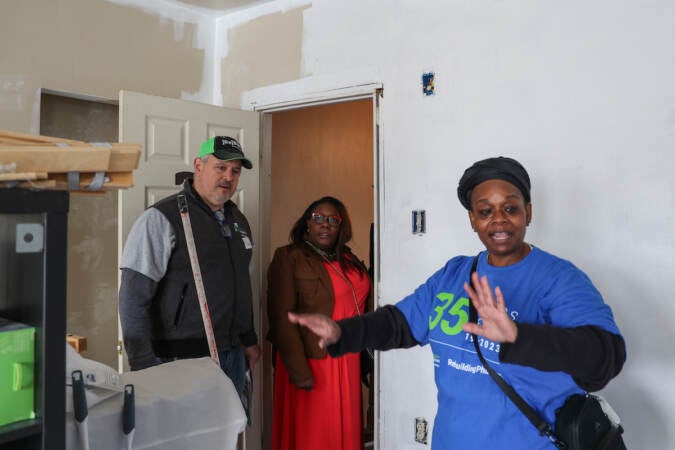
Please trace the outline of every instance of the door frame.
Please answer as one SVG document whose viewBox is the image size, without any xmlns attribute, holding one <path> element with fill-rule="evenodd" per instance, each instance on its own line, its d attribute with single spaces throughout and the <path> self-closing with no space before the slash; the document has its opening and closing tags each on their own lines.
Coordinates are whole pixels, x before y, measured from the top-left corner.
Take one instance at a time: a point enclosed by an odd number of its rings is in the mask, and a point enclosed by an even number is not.
<svg viewBox="0 0 675 450">
<path fill-rule="evenodd" d="M 382 152 L 381 113 L 383 98 L 383 85 L 379 82 L 369 83 L 330 88 L 300 93 L 293 89 L 290 98 L 287 84 L 275 86 L 250 92 L 247 99 L 249 108 L 260 113 L 260 136 L 259 143 L 260 155 L 259 192 L 260 234 L 258 238 L 259 258 L 261 275 L 259 279 L 261 297 L 267 290 L 267 281 L 263 269 L 268 266 L 271 260 L 270 238 L 271 234 L 270 213 L 271 180 L 272 128 L 272 113 L 277 112 L 358 100 L 371 99 L 373 110 L 373 248 L 373 296 L 374 308 L 380 307 L 380 220 L 384 203 L 383 181 L 384 177 Z M 271 436 L 272 398 L 271 366 L 272 361 L 263 353 L 263 406 L 262 429 L 264 441 L 267 445 Z M 379 450 L 379 354 L 375 351 L 373 384 L 374 398 L 374 449 Z M 260 320 L 264 327 L 260 332 L 261 336 L 265 335 L 267 330 L 266 321 Z M 265 302 L 261 298 L 259 315 L 263 316 Z"/>
</svg>

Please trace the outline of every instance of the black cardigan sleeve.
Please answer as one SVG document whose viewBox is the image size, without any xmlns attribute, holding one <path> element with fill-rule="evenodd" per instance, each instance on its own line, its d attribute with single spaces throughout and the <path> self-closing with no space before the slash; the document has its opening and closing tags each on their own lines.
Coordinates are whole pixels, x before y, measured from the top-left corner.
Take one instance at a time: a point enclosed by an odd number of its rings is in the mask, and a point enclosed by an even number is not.
<svg viewBox="0 0 675 450">
<path fill-rule="evenodd" d="M 562 371 L 571 375 L 580 387 L 588 391 L 596 391 L 601 389 L 621 371 L 626 358 L 626 347 L 622 337 L 606 331 L 596 326 L 585 326 L 574 328 L 561 328 L 548 325 L 538 325 L 518 323 L 518 339 L 514 344 L 505 343 L 501 344 L 499 357 L 502 362 L 527 366 L 544 371 Z M 358 352 L 365 348 L 380 350 L 387 350 L 397 348 L 409 348 L 419 344 L 415 339 L 403 314 L 394 305 L 386 305 L 371 313 L 337 322 L 341 332 L 341 340 L 327 347 L 330 355 L 337 356 L 351 352 Z"/>
<path fill-rule="evenodd" d="M 621 371 L 626 358 L 626 347 L 622 337 L 604 330 L 596 326 L 584 326 L 573 328 L 563 328 L 545 325 L 518 323 L 518 336 L 515 344 L 503 343 L 500 348 L 499 359 L 503 362 L 528 366 L 543 371 L 562 371 L 569 374 L 580 387 L 588 391 L 596 391 L 601 389 Z"/>
<path fill-rule="evenodd" d="M 412 335 L 410 328 L 405 318 L 398 308 L 392 305 L 387 305 L 364 315 L 342 320 L 337 323 L 341 330 L 341 337 L 339 341 L 327 347 L 330 356 L 337 356 L 347 353 L 360 351 L 366 348 L 377 350 L 387 350 L 397 348 L 408 348 L 419 344 Z"/>
</svg>

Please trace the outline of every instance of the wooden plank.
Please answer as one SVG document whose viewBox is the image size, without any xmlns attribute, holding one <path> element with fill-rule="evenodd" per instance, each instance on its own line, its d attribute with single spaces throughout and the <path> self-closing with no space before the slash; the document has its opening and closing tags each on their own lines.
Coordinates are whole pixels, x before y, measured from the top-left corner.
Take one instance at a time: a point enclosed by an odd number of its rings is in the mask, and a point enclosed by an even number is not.
<svg viewBox="0 0 675 450">
<path fill-rule="evenodd" d="M 24 172 L 20 173 L 14 172 L 8 173 L 0 173 L 0 181 L 5 181 L 28 180 L 38 180 L 38 179 L 42 180 L 47 179 L 47 172 Z"/>
<path fill-rule="evenodd" d="M 129 171 L 130 172 L 110 172 L 107 174 L 110 178 L 110 184 L 115 186 L 119 186 L 120 188 L 124 188 L 133 187 L 134 183 L 133 172 Z"/>
<path fill-rule="evenodd" d="M 133 187 L 133 172 L 110 172 L 105 175 L 109 177 L 109 181 L 105 182 L 101 188 L 102 191 L 115 190 Z M 68 190 L 68 185 L 67 174 L 50 174 L 48 179 L 56 181 L 56 189 L 61 189 Z M 83 191 L 90 185 L 93 179 L 94 175 L 93 173 L 80 173 L 80 187 Z M 89 192 L 97 192 L 95 191 L 86 191 Z"/>
<path fill-rule="evenodd" d="M 87 350 L 87 341 L 86 337 L 70 334 L 66 334 L 66 342 L 72 346 L 76 351 L 77 353 L 81 353 Z"/>
<path fill-rule="evenodd" d="M 105 192 L 129 188 L 133 186 L 133 172 L 115 172 L 107 174 L 109 181 L 103 184 L 99 191 L 91 191 L 85 189 L 90 185 L 94 175 L 93 173 L 82 173 L 80 177 L 80 190 L 71 190 L 71 193 L 92 195 L 101 194 L 105 194 Z M 23 181 L 18 183 L 0 181 L 0 188 L 17 187 L 40 189 L 70 190 L 67 178 L 67 174 L 62 174 L 48 174 L 48 180 Z"/>
<path fill-rule="evenodd" d="M 113 143 L 111 150 L 111 158 L 108 170 L 110 172 L 126 172 L 131 171 L 137 168 L 140 157 L 141 149 L 139 144 L 131 144 Z"/>
<path fill-rule="evenodd" d="M 35 145 L 54 146 L 54 143 L 47 142 L 31 141 L 19 139 L 8 138 L 0 136 L 0 146 L 12 146 L 31 145 Z"/>
<path fill-rule="evenodd" d="M 17 184 L 11 183 L 6 182 L 0 183 L 0 187 L 6 188 L 9 187 L 17 187 L 33 189 L 56 189 L 56 180 L 38 180 L 36 181 L 24 181 Z"/>
<path fill-rule="evenodd" d="M 106 170 L 116 172 L 124 172 L 134 170 L 138 167 L 138 163 L 140 159 L 141 148 L 139 144 L 130 144 L 112 143 L 110 150 L 111 153 L 109 166 Z M 55 151 L 65 151 L 68 147 L 56 147 L 52 144 L 46 143 L 39 144 L 31 143 L 33 144 L 22 143 L 7 145 L 0 143 L 0 151 L 20 151 L 29 147 L 34 148 L 39 147 L 51 149 Z M 90 148 L 99 148 L 85 143 L 78 147 L 84 146 Z"/>
<path fill-rule="evenodd" d="M 9 142 L 41 143 L 66 143 L 70 145 L 79 145 L 86 144 L 82 141 L 48 136 L 27 134 L 23 133 L 13 132 L 5 130 L 0 130 L 0 142 L 4 142 L 6 140 Z"/>
<path fill-rule="evenodd" d="M 104 148 L 107 146 L 68 139 L 38 135 L 34 135 L 0 130 L 0 151 L 7 152 L 14 150 L 22 151 L 30 148 L 47 147 L 57 150 L 68 148 L 79 148 L 83 147 L 92 148 Z M 109 166 L 104 169 L 84 169 L 89 171 L 98 170 L 104 170 L 112 172 L 126 172 L 136 169 L 140 158 L 141 148 L 140 144 L 116 143 L 108 143 L 111 153 Z M 61 170 L 47 170 L 50 172 L 61 172 Z M 71 170 L 80 171 L 82 169 L 74 168 Z"/>
<path fill-rule="evenodd" d="M 91 191 L 81 190 L 72 190 L 71 189 L 70 194 L 80 196 L 101 197 L 105 196 L 107 193 L 112 191 L 114 190 L 110 189 L 108 190 Z"/>
<path fill-rule="evenodd" d="M 18 149 L 24 148 L 24 146 L 37 146 L 53 148 L 60 148 L 55 144 L 57 143 L 39 142 L 15 141 L 5 140 L 7 141 L 0 141 L 0 148 L 9 149 L 13 148 Z M 78 145 L 87 145 L 85 142 Z M 64 144 L 63 147 L 64 147 L 70 144 Z"/>
<path fill-rule="evenodd" d="M 37 172 L 64 173 L 72 171 L 87 172 L 107 171 L 109 166 L 111 149 L 88 146 L 83 146 L 72 146 L 63 148 L 38 146 L 25 146 L 8 148 L 0 146 L 0 164 L 16 163 L 15 172 Z"/>
<path fill-rule="evenodd" d="M 106 172 L 111 180 L 104 185 L 104 189 L 118 189 L 133 186 L 133 175 L 130 173 L 138 167 L 141 151 L 141 144 L 111 143 L 107 146 L 68 139 L 47 136 L 35 135 L 0 130 L 0 165 L 14 164 L 13 172 L 0 178 L 0 182 L 5 181 L 29 179 L 23 173 L 38 172 L 48 172 L 50 180 L 58 175 L 73 171 L 81 173 L 81 185 L 87 186 L 93 177 L 93 172 Z M 56 189 L 69 189 L 64 181 L 65 176 L 59 176 L 55 179 Z M 32 177 L 30 179 L 44 179 L 44 177 Z"/>
</svg>

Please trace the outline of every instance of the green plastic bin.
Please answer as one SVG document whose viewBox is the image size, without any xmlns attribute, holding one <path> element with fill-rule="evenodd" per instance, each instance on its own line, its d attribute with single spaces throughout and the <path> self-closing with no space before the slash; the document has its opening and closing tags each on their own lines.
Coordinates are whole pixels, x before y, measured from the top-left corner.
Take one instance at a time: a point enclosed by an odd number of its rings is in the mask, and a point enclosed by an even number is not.
<svg viewBox="0 0 675 450">
<path fill-rule="evenodd" d="M 34 327 L 0 318 L 0 426 L 10 424 L 18 421 L 35 418 L 34 403 L 34 351 L 35 331 Z"/>
</svg>

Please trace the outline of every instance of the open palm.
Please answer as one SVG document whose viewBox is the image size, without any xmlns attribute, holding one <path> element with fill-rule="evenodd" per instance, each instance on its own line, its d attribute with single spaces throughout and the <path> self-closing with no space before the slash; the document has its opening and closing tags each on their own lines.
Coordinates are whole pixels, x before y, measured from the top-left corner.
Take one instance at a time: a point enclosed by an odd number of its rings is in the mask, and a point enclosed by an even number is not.
<svg viewBox="0 0 675 450">
<path fill-rule="evenodd" d="M 481 320 L 479 324 L 469 322 L 463 325 L 462 329 L 467 332 L 481 336 L 493 341 L 502 343 L 507 342 L 515 342 L 518 330 L 515 322 L 508 316 L 502 292 L 498 286 L 493 291 L 486 276 L 479 277 L 479 275 L 475 272 L 471 275 L 473 287 L 468 283 L 464 283 L 464 287 Z"/>
</svg>

